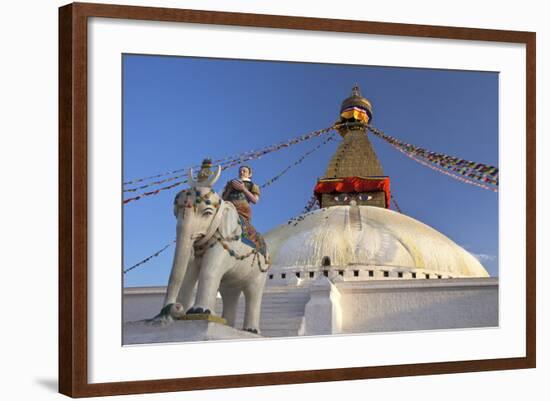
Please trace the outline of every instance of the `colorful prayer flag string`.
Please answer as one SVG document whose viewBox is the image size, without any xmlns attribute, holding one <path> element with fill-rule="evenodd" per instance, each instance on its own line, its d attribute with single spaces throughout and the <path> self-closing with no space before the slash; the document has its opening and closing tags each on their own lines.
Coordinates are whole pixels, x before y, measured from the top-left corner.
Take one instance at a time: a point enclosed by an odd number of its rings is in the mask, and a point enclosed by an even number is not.
<svg viewBox="0 0 550 401">
<path fill-rule="evenodd" d="M 262 188 L 267 186 L 278 179 L 283 175 L 291 168 L 296 165 L 301 163 L 306 157 L 318 149 L 323 145 L 334 139 L 332 135 L 325 141 L 321 144 L 316 147 L 305 154 L 298 160 L 292 165 L 288 167 L 278 175 L 274 177 L 268 182 L 262 185 Z M 158 185 L 178 179 L 187 176 L 187 172 L 186 174 L 179 175 L 161 180 L 137 187 L 123 190 L 123 192 L 135 192 L 141 189 L 144 189 L 148 187 Z M 181 185 L 187 182 L 187 179 L 181 181 Z M 239 162 L 241 162 L 242 158 L 239 158 Z M 229 162 L 233 162 L 236 160 L 232 160 Z"/>
<path fill-rule="evenodd" d="M 310 139 L 316 137 L 320 136 L 332 130 L 334 127 L 330 127 L 309 133 L 293 139 L 287 142 L 281 143 L 267 147 L 255 153 L 251 153 L 243 157 L 235 157 L 231 160 L 227 161 L 225 165 L 221 168 L 224 170 L 247 161 L 258 159 L 265 155 L 281 149 L 286 148 Z M 145 192 L 134 197 L 128 198 L 123 200 L 123 204 L 127 204 L 133 201 L 139 200 L 145 197 L 156 195 L 163 191 L 185 184 L 188 180 L 183 180 L 167 186 L 151 191 Z"/>
<path fill-rule="evenodd" d="M 499 170 L 497 167 L 482 163 L 478 163 L 471 161 L 451 156 L 441 153 L 432 152 L 420 147 L 403 142 L 367 124 L 367 129 L 377 136 L 389 143 L 393 146 L 401 149 L 405 152 L 419 159 L 423 159 L 427 162 L 438 165 L 457 174 L 464 176 L 473 181 L 477 181 L 487 184 L 498 186 Z"/>
<path fill-rule="evenodd" d="M 314 195 L 313 195 L 308 202 L 304 208 L 303 213 L 308 213 L 319 208 L 320 206 L 317 197 Z"/>
<path fill-rule="evenodd" d="M 278 180 L 280 178 L 293 167 L 298 165 L 298 164 L 302 163 L 305 158 L 316 151 L 317 150 L 322 146 L 334 139 L 334 135 L 332 135 L 320 144 L 319 144 L 314 148 L 310 150 L 303 155 L 293 163 L 288 166 L 278 174 L 263 184 L 262 183 L 261 188 L 264 188 L 270 185 L 274 182 Z"/>
<path fill-rule="evenodd" d="M 296 161 L 292 164 L 286 168 L 280 173 L 262 185 L 261 187 L 264 188 L 270 185 L 281 177 L 289 170 L 294 166 L 299 164 L 309 155 L 317 150 L 322 146 L 334 139 L 334 136 L 331 136 L 314 148 L 307 152 Z M 155 257 L 159 255 L 175 242 L 175 240 L 168 244 L 158 251 L 137 263 L 130 267 L 124 270 L 124 274 L 148 262 Z M 304 209 L 304 212 L 308 212 L 312 210 L 314 206 L 316 206 L 317 199 L 314 196 L 308 203 Z M 239 159 L 239 163 L 241 162 Z"/>
<path fill-rule="evenodd" d="M 164 246 L 164 247 L 153 254 L 144 259 L 130 267 L 124 270 L 123 273 L 125 274 L 141 265 L 145 264 L 153 258 L 158 256 L 163 252 L 169 247 L 177 241 L 173 239 L 173 241 Z"/>
<path fill-rule="evenodd" d="M 401 209 L 398 204 L 393 194 L 389 195 L 391 196 L 391 201 L 392 201 L 396 211 L 400 213 L 402 213 Z"/>
<path fill-rule="evenodd" d="M 231 164 L 235 162 L 241 162 L 252 159 L 249 157 L 256 158 L 260 157 L 263 155 L 282 148 L 288 147 L 307 140 L 330 131 L 335 127 L 331 127 L 319 130 L 290 139 L 286 141 L 280 142 L 260 149 L 247 151 L 241 153 L 237 155 L 229 156 L 219 159 L 213 161 L 213 164 L 225 165 L 226 164 Z M 129 181 L 123 183 L 123 185 L 128 185 L 137 183 L 152 179 L 187 171 L 190 167 L 178 169 L 158 174 Z M 193 166 L 194 169 L 201 166 Z"/>
<path fill-rule="evenodd" d="M 448 171 L 440 168 L 425 161 L 415 157 L 402 149 L 396 146 L 392 145 L 399 151 L 408 157 L 421 164 L 429 168 L 442 173 L 451 177 L 459 181 L 480 187 L 484 189 L 490 190 L 494 192 L 498 192 L 498 188 L 493 188 L 481 183 L 467 179 L 451 173 Z"/>
<path fill-rule="evenodd" d="M 287 223 L 288 225 L 293 224 L 291 225 L 295 226 L 301 221 L 305 219 L 307 213 L 309 213 L 317 209 L 319 209 L 319 205 L 317 197 L 313 194 L 310 199 L 308 201 L 302 212 L 300 214 L 289 219 Z"/>
<path fill-rule="evenodd" d="M 122 192 L 135 192 L 149 187 L 158 185 L 178 179 L 186 176 L 187 174 L 188 173 L 184 174 L 183 174 L 160 180 L 147 184 L 137 187 L 122 190 L 124 191 Z M 187 182 L 187 178 L 181 182 L 183 183 Z"/>
</svg>

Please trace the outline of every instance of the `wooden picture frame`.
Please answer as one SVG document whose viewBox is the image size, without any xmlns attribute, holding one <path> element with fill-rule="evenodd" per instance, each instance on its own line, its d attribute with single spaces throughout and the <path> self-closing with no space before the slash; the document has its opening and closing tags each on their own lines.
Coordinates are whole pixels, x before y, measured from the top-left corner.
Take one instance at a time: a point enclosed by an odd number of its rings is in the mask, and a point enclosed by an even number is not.
<svg viewBox="0 0 550 401">
<path fill-rule="evenodd" d="M 72 397 L 82 397 L 255 386 L 452 373 L 511 369 L 534 368 L 536 364 L 536 218 L 535 71 L 535 33 L 495 30 L 356 21 L 174 9 L 79 3 L 73 3 L 59 9 L 59 392 Z M 526 312 L 526 349 L 523 357 L 382 366 L 354 367 L 316 370 L 277 372 L 155 380 L 96 383 L 88 382 L 88 133 L 88 20 L 93 17 L 117 19 L 157 21 L 303 30 L 313 31 L 358 33 L 423 38 L 514 43 L 524 44 L 526 48 L 526 131 L 527 135 L 526 172 Z"/>
</svg>

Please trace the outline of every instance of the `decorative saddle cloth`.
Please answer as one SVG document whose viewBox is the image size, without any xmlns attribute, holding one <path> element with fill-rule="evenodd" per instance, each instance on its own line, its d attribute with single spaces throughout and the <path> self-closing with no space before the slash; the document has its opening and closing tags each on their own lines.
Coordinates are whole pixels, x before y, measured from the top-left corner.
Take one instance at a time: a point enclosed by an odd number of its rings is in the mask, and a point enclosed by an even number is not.
<svg viewBox="0 0 550 401">
<path fill-rule="evenodd" d="M 256 230 L 251 223 L 239 215 L 239 223 L 241 227 L 242 231 L 241 237 L 241 241 L 247 245 L 255 249 L 261 254 L 265 257 L 267 257 L 267 248 L 266 243 L 262 235 L 258 232 Z"/>
</svg>

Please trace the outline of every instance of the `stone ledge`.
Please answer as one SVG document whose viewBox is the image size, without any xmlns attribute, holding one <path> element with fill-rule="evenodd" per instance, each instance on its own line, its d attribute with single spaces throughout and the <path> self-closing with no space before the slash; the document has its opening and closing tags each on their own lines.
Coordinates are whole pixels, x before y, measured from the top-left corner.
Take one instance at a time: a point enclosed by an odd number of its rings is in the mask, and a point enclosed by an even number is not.
<svg viewBox="0 0 550 401">
<path fill-rule="evenodd" d="M 202 321 L 200 320 L 216 323 L 223 325 L 227 325 L 227 320 L 219 316 L 211 314 L 189 314 L 175 319 L 179 320 L 194 321 Z"/>
<path fill-rule="evenodd" d="M 220 340 L 249 339 L 262 338 L 261 335 L 255 334 L 218 323 L 207 320 L 177 320 L 166 326 L 153 326 L 143 321 L 128 322 L 123 325 L 123 345 L 181 342 L 188 342 Z"/>
<path fill-rule="evenodd" d="M 358 292 L 370 292 L 374 290 L 390 291 L 406 289 L 452 289 L 477 288 L 481 287 L 494 288 L 499 286 L 499 281 L 498 277 L 470 277 L 466 278 L 438 279 L 401 279 L 350 281 L 338 281 L 334 283 L 339 290 L 347 293 Z"/>
</svg>

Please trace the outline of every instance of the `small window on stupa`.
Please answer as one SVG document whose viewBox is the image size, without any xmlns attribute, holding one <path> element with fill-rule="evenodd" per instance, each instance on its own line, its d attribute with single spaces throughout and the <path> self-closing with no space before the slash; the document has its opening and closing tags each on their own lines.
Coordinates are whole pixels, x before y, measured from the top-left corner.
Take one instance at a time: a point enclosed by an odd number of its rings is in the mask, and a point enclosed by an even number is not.
<svg viewBox="0 0 550 401">
<path fill-rule="evenodd" d="M 314 272 L 309 272 L 309 276 L 310 278 L 314 278 Z"/>
<path fill-rule="evenodd" d="M 375 276 L 374 275 L 374 271 L 373 270 L 369 270 L 368 272 L 368 276 L 371 277 Z"/>
<path fill-rule="evenodd" d="M 354 270 L 354 277 L 358 277 L 359 275 L 359 271 L 358 270 Z"/>
<path fill-rule="evenodd" d="M 297 278 L 300 278 L 300 272 L 297 272 L 295 273 Z"/>
<path fill-rule="evenodd" d="M 323 273 L 325 277 L 328 277 L 328 270 L 324 270 Z"/>
<path fill-rule="evenodd" d="M 331 264 L 331 262 L 330 257 L 326 256 L 325 255 L 322 259 L 322 266 L 330 266 Z"/>
<path fill-rule="evenodd" d="M 282 273 L 281 276 L 282 279 L 285 279 L 286 278 L 286 274 L 284 273 Z"/>
<path fill-rule="evenodd" d="M 343 276 L 344 275 L 344 271 L 342 270 L 340 270 L 339 273 L 340 276 Z"/>
<path fill-rule="evenodd" d="M 384 271 L 383 274 L 384 277 L 389 277 L 389 272 L 388 271 Z"/>
<path fill-rule="evenodd" d="M 273 274 L 270 274 L 269 277 L 269 279 L 273 279 L 274 275 L 273 277 Z"/>
<path fill-rule="evenodd" d="M 398 278 L 403 278 L 403 272 L 398 272 Z"/>
</svg>

